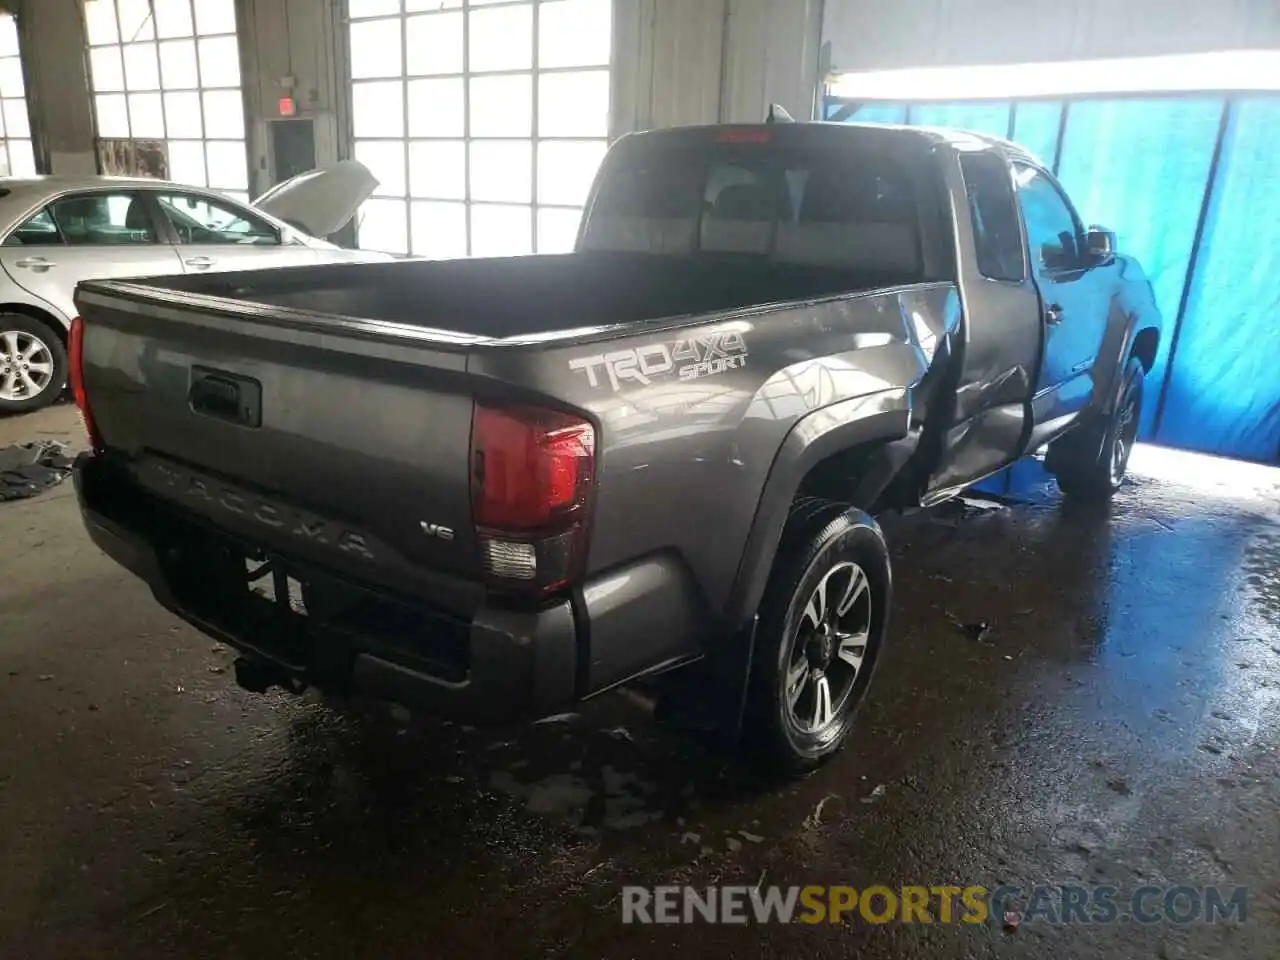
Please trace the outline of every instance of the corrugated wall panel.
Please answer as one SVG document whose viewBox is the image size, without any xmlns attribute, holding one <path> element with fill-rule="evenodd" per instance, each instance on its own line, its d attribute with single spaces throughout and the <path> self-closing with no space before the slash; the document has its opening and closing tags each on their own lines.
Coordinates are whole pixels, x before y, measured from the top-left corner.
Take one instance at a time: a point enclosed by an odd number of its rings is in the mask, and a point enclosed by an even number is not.
<svg viewBox="0 0 1280 960">
<path fill-rule="evenodd" d="M 789 0 L 785 4 L 772 0 L 728 0 L 729 18 L 725 49 L 724 86 L 721 120 L 738 122 L 753 122 L 763 119 L 770 103 L 780 103 L 798 120 L 812 118 L 815 114 L 822 12 L 822 0 Z"/>
<path fill-rule="evenodd" d="M 723 121 L 754 121 L 763 119 L 770 103 L 780 103 L 799 120 L 811 117 L 817 100 L 822 4 L 819 0 L 615 0 L 611 133 L 615 137 L 632 130 Z"/>
<path fill-rule="evenodd" d="M 1273 0 L 1074 0 L 896 0 L 891 6 L 880 0 L 826 0 L 822 38 L 831 44 L 831 67 L 835 72 L 933 65 L 992 64 L 1152 55 L 1280 46 L 1280 4 Z"/>
<path fill-rule="evenodd" d="M 726 9 L 724 0 L 615 0 L 614 70 L 611 132 L 616 136 L 628 131 L 717 121 L 721 99 L 722 54 Z"/>
</svg>

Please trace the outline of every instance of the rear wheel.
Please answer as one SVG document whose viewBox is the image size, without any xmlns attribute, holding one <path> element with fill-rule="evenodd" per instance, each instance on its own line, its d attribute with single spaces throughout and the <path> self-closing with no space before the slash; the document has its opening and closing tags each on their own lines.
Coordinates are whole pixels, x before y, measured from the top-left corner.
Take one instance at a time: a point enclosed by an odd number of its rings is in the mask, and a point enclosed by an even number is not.
<svg viewBox="0 0 1280 960">
<path fill-rule="evenodd" d="M 57 398 L 66 382 L 67 372 L 66 351 L 59 336 L 43 322 L 21 314 L 0 314 L 0 414 L 26 412 L 46 406 Z"/>
<path fill-rule="evenodd" d="M 753 743 L 771 763 L 790 773 L 804 773 L 837 751 L 850 733 L 855 711 L 866 692 L 883 641 L 892 594 L 889 557 L 880 529 L 867 514 L 830 503 L 809 501 L 796 505 L 762 602 L 748 701 L 748 720 Z"/>
<path fill-rule="evenodd" d="M 1119 396 L 1110 417 L 1078 428 L 1051 445 L 1048 463 L 1065 495 L 1079 499 L 1106 500 L 1122 486 L 1139 428 L 1145 370 L 1139 359 L 1131 358 L 1125 368 Z"/>
</svg>

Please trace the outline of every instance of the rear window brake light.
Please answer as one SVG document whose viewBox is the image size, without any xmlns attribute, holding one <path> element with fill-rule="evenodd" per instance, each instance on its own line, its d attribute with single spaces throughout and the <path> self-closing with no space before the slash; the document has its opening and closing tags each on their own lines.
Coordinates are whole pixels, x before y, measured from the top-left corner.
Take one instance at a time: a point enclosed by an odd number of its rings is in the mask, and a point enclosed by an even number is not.
<svg viewBox="0 0 1280 960">
<path fill-rule="evenodd" d="M 766 143 L 772 140 L 772 132 L 766 129 L 738 129 L 734 130 L 722 130 L 717 132 L 716 138 L 718 142 L 727 143 Z"/>
</svg>

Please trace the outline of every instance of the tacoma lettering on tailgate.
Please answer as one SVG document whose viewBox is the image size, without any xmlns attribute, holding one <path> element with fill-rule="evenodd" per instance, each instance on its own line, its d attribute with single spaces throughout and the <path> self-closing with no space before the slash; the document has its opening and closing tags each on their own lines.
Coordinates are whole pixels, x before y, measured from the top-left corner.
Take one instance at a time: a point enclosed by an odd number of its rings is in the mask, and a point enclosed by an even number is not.
<svg viewBox="0 0 1280 960">
<path fill-rule="evenodd" d="M 149 476 L 153 484 L 169 491 L 188 506 L 202 508 L 203 512 L 233 514 L 310 543 L 334 547 L 344 553 L 370 560 L 376 559 L 366 535 L 304 511 L 260 497 L 221 483 L 211 478 L 199 476 L 166 464 L 151 461 L 143 464 L 139 474 L 144 481 Z"/>
</svg>

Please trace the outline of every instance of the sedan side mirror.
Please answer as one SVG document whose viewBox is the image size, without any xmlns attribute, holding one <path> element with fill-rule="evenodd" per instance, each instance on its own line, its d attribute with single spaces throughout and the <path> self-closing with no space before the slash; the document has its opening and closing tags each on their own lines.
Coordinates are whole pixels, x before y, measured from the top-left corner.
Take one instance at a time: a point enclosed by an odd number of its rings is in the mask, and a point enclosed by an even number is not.
<svg viewBox="0 0 1280 960">
<path fill-rule="evenodd" d="M 1093 225 L 1088 228 L 1085 239 L 1085 255 L 1090 262 L 1099 264 L 1108 262 L 1116 257 L 1117 239 L 1115 232 L 1099 225 Z"/>
</svg>

